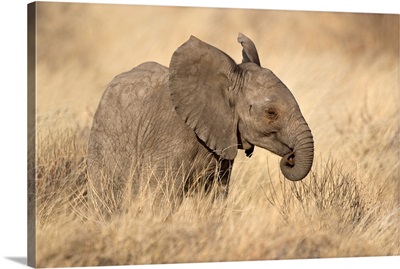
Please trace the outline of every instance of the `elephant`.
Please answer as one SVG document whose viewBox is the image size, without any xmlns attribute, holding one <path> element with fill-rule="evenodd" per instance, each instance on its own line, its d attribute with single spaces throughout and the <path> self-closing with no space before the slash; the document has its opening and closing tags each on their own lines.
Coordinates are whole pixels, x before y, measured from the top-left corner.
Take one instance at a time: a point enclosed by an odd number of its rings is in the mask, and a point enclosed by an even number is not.
<svg viewBox="0 0 400 269">
<path fill-rule="evenodd" d="M 102 96 L 94 117 L 89 137 L 87 162 L 88 172 L 88 190 L 89 198 L 97 207 L 110 213 L 122 210 L 123 204 L 130 201 L 146 188 L 158 198 L 155 201 L 168 201 L 169 211 L 178 208 L 186 194 L 193 190 L 209 191 L 214 188 L 217 197 L 224 199 L 228 196 L 232 167 L 239 150 L 243 150 L 248 157 L 252 155 L 255 146 L 265 149 L 281 157 L 280 168 L 283 176 L 292 181 L 298 181 L 306 177 L 312 166 L 314 155 L 314 140 L 310 129 L 300 110 L 299 106 L 292 93 L 278 77 L 270 70 L 261 66 L 257 50 L 253 42 L 240 32 L 237 40 L 242 45 L 242 61 L 239 65 L 223 51 L 192 36 L 173 53 L 168 68 L 156 62 L 145 62 L 129 71 L 119 74 L 110 82 Z"/>
</svg>

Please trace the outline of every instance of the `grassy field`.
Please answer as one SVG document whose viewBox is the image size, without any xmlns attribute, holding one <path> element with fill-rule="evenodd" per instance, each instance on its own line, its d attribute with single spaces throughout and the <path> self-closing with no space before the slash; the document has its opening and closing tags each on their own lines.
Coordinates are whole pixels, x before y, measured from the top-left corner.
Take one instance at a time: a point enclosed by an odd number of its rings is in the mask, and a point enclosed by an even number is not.
<svg viewBox="0 0 400 269">
<path fill-rule="evenodd" d="M 400 200 L 399 51 L 399 16 L 384 15 L 221 9 L 39 3 L 37 27 L 37 173 L 36 177 L 37 209 L 36 227 L 37 263 L 39 267 L 52 267 L 168 263 L 334 257 L 400 255 Z M 315 141 L 315 161 L 311 173 L 302 182 L 289 182 L 279 173 L 279 157 L 257 147 L 250 160 L 240 153 L 235 162 L 229 197 L 225 203 L 213 203 L 201 194 L 185 199 L 179 211 L 167 219 L 152 215 L 147 208 L 151 202 L 144 196 L 124 213 L 109 220 L 102 219 L 88 208 L 86 198 L 86 166 L 87 142 L 92 118 L 104 89 L 114 76 L 145 61 L 156 61 L 168 67 L 173 51 L 192 35 L 223 50 L 237 62 L 241 62 L 241 48 L 236 39 L 239 31 L 253 39 L 258 49 L 262 66 L 270 68 L 292 90 L 312 131 Z"/>
</svg>

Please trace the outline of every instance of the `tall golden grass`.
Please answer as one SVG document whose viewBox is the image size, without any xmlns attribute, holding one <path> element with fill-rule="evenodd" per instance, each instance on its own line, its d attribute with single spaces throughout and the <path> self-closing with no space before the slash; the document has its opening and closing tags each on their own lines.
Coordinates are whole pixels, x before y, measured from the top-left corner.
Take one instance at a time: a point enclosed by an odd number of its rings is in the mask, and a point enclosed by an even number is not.
<svg viewBox="0 0 400 269">
<path fill-rule="evenodd" d="M 43 3 L 38 3 L 37 24 L 37 117 L 36 224 L 37 266 L 44 267 L 139 264 L 333 257 L 400 255 L 399 237 L 400 233 L 399 168 L 400 144 L 398 76 L 399 72 L 399 17 L 392 15 L 355 14 L 250 10 Z M 239 62 L 241 58 L 241 50 L 235 39 L 239 30 L 252 38 L 258 49 L 262 65 L 272 69 L 294 93 L 315 137 L 316 156 L 312 172 L 302 182 L 289 182 L 279 173 L 279 157 L 257 147 L 251 159 L 240 154 L 235 161 L 228 200 L 214 202 L 202 192 L 186 197 L 177 212 L 168 218 L 151 211 L 152 198 L 144 195 L 127 205 L 124 212 L 109 219 L 103 218 L 88 206 L 86 161 L 88 136 L 92 117 L 105 86 L 114 76 L 148 60 L 157 61 L 167 66 L 174 50 L 192 34 L 226 52 Z"/>
</svg>

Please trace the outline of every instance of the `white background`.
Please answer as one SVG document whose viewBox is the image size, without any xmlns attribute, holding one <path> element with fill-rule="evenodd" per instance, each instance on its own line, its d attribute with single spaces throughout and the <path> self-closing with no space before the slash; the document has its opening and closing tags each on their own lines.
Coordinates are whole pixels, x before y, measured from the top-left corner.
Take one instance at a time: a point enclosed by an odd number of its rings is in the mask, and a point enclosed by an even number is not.
<svg viewBox="0 0 400 269">
<path fill-rule="evenodd" d="M 1 171 L 0 204 L 1 208 L 0 221 L 0 268 L 26 268 L 27 246 L 27 212 L 26 171 L 27 133 L 26 129 L 27 121 L 27 44 L 27 5 L 30 1 L 18 0 L 1 1 L 1 17 L 0 62 L 1 66 L 0 73 L 1 77 L 0 96 L 0 132 L 1 136 L 0 159 Z M 220 0 L 184 1 L 157 1 L 153 0 L 147 1 L 70 1 L 62 0 L 67 2 L 109 3 L 153 5 L 180 5 L 193 6 L 254 8 L 292 10 L 334 11 L 400 14 L 400 6 L 397 0 L 383 0 L 377 1 L 367 0 L 327 1 L 309 0 L 259 1 L 247 0 L 240 3 L 225 2 Z M 395 257 L 380 257 L 333 259 L 299 260 L 232 263 L 222 263 L 179 265 L 165 265 L 102 267 L 103 268 L 241 268 L 245 267 L 270 268 L 342 268 L 400 268 L 400 256 Z"/>
</svg>

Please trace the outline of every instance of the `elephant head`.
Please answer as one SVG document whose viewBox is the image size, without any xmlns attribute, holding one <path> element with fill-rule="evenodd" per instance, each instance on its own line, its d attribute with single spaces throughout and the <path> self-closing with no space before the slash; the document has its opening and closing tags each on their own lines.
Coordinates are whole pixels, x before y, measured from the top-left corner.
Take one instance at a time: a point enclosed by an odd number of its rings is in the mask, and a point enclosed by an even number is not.
<svg viewBox="0 0 400 269">
<path fill-rule="evenodd" d="M 296 101 L 289 89 L 269 69 L 261 67 L 256 47 L 250 39 L 240 33 L 238 39 L 242 46 L 243 59 L 241 64 L 237 64 L 226 54 L 217 48 L 205 43 L 193 36 L 175 51 L 171 59 L 170 65 L 169 86 L 173 103 L 177 113 L 193 130 L 201 141 L 223 159 L 233 160 L 236 156 L 239 148 L 245 150 L 247 154 L 251 154 L 255 145 L 282 157 L 280 167 L 284 176 L 290 180 L 295 181 L 303 179 L 309 172 L 313 163 L 314 149 L 313 137 Z"/>
</svg>

